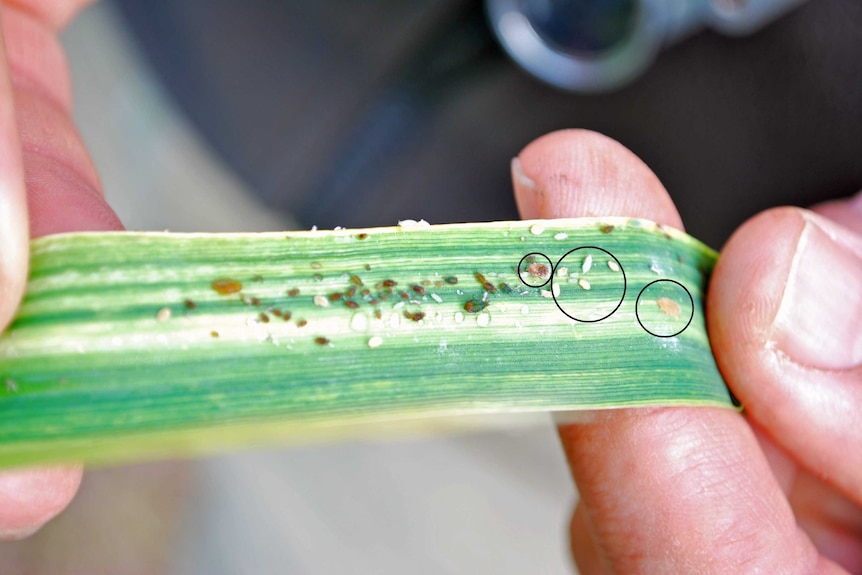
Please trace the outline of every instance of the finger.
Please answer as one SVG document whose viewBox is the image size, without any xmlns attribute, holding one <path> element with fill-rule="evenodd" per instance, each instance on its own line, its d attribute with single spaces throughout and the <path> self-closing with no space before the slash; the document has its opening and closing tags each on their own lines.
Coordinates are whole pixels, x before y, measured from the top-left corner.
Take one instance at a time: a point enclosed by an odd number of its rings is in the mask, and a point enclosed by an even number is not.
<svg viewBox="0 0 862 575">
<path fill-rule="evenodd" d="M 812 210 L 845 227 L 857 234 L 862 235 L 862 191 L 852 198 L 821 203 L 813 207 Z"/>
<path fill-rule="evenodd" d="M 64 26 L 84 7 L 92 3 L 95 0 L 3 0 L 3 4 L 7 5 L 29 14 L 40 20 L 48 27 L 54 30 L 58 30 Z"/>
<path fill-rule="evenodd" d="M 2 26 L 15 39 L 30 42 L 10 51 L 11 83 L 5 58 L 0 61 L 0 216 L 0 289 L 16 296 L 0 298 L 0 320 L 4 328 L 23 289 L 28 242 L 25 197 L 29 206 L 29 230 L 32 237 L 63 231 L 113 229 L 121 228 L 117 218 L 104 202 L 98 177 L 80 138 L 69 117 L 68 100 L 68 73 L 56 43 L 41 21 L 4 6 Z M 81 467 L 8 471 L 0 474 L 0 538 L 18 538 L 31 534 L 61 511 L 73 497 L 81 480 Z M 16 268 L 10 254 L 22 259 Z M 11 204 L 16 210 L 3 209 Z"/>
<path fill-rule="evenodd" d="M 579 575 L 600 575 L 606 572 L 604 567 L 586 516 L 586 511 L 583 504 L 579 503 L 572 517 L 570 525 L 570 538 L 572 555 L 576 563 Z"/>
<path fill-rule="evenodd" d="M 862 428 L 857 421 L 862 399 L 862 239 L 845 228 L 811 212 L 791 207 L 767 211 L 744 224 L 727 243 L 713 276 L 708 303 L 708 326 L 720 368 L 751 418 L 772 436 L 791 456 L 856 502 L 862 505 Z"/>
<path fill-rule="evenodd" d="M 739 414 L 722 408 L 655 408 L 598 411 L 590 422 L 560 427 L 560 435 L 584 507 L 584 516 L 603 564 L 611 572 L 636 573 L 697 572 L 701 573 L 774 572 L 823 566 L 809 540 L 797 529 L 789 506 L 751 431 Z M 530 217 L 533 208 L 540 217 L 603 215 L 647 217 L 667 225 L 680 226 L 679 216 L 657 180 L 632 153 L 594 133 L 566 132 L 545 137 L 528 146 L 519 157 L 520 181 L 519 203 Z M 528 179 L 536 193 L 532 201 L 520 199 Z"/>
</svg>

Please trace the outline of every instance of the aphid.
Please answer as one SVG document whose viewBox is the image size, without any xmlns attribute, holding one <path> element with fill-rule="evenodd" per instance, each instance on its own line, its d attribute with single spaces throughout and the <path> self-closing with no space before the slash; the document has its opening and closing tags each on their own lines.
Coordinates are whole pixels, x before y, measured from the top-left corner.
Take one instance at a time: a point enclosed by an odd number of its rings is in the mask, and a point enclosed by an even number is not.
<svg viewBox="0 0 862 575">
<path fill-rule="evenodd" d="M 600 226 L 600 231 L 605 234 L 611 233 L 615 228 L 615 226 L 611 224 L 604 224 Z"/>
<path fill-rule="evenodd" d="M 407 300 L 409 299 L 409 295 L 405 292 L 403 291 L 399 294 L 402 300 Z"/>
<path fill-rule="evenodd" d="M 529 263 L 526 269 L 529 274 L 535 277 L 541 278 L 545 278 L 549 276 L 550 272 L 549 268 L 546 264 L 538 263 Z"/>
<path fill-rule="evenodd" d="M 318 262 L 312 262 L 311 264 L 311 268 L 314 269 L 320 269 L 322 268 L 322 264 Z"/>
<path fill-rule="evenodd" d="M 485 292 L 496 293 L 496 289 L 493 284 L 489 282 L 485 282 L 483 285 L 483 289 L 487 291 Z"/>
<path fill-rule="evenodd" d="M 377 305 L 381 302 L 377 299 L 373 298 L 369 300 L 369 303 L 372 305 Z"/>
<path fill-rule="evenodd" d="M 485 286 L 483 285 L 487 283 L 487 281 L 485 277 L 482 273 L 478 272 L 475 272 L 475 277 L 479 284 Z"/>
<path fill-rule="evenodd" d="M 416 312 L 412 313 L 405 310 L 403 313 L 405 318 L 409 319 L 415 322 L 419 322 L 427 315 L 423 312 Z"/>
<path fill-rule="evenodd" d="M 364 263 L 364 268 L 366 271 L 370 271 L 372 269 L 370 265 L 371 264 L 366 263 L 365 265 Z"/>
<path fill-rule="evenodd" d="M 323 276 L 320 274 L 314 274 L 313 277 L 314 280 L 319 282 L 323 280 Z"/>
<path fill-rule="evenodd" d="M 219 332 L 214 330 L 210 332 L 210 336 L 213 338 L 218 338 L 219 336 Z"/>
<path fill-rule="evenodd" d="M 299 319 L 296 323 L 297 327 L 301 328 L 306 326 L 308 322 L 304 319 Z"/>
<path fill-rule="evenodd" d="M 345 295 L 346 297 L 350 298 L 354 297 L 358 289 L 354 286 L 352 286 L 346 290 Z"/>
<path fill-rule="evenodd" d="M 361 240 L 363 240 L 367 239 L 368 235 L 367 233 L 360 233 L 356 235 L 356 239 Z"/>
<path fill-rule="evenodd" d="M 370 290 L 366 288 L 361 291 L 362 296 L 369 296 L 371 292 L 370 291 Z"/>
<path fill-rule="evenodd" d="M 360 277 L 356 275 L 351 275 L 350 278 L 351 283 L 352 283 L 356 286 L 362 287 L 364 284 Z"/>
<path fill-rule="evenodd" d="M 282 311 L 278 309 L 271 309 L 270 312 L 271 313 L 275 316 L 278 317 L 282 317 L 283 315 Z"/>
<path fill-rule="evenodd" d="M 252 277 L 252 281 L 255 282 L 259 283 L 264 281 L 263 275 L 257 274 Z"/>
<path fill-rule="evenodd" d="M 187 300 L 184 300 L 184 304 L 187 309 L 194 309 L 197 307 L 195 302 L 189 299 L 185 299 Z"/>
<path fill-rule="evenodd" d="M 251 297 L 250 300 L 251 305 L 256 306 L 257 306 L 261 305 L 261 301 L 259 298 L 255 297 Z"/>
<path fill-rule="evenodd" d="M 434 286 L 438 288 L 443 287 L 444 283 L 443 281 L 439 280 L 438 280 L 434 282 Z"/>
<path fill-rule="evenodd" d="M 469 313 L 477 313 L 485 309 L 488 305 L 488 301 L 481 300 L 471 299 L 464 304 L 464 310 Z"/>
<path fill-rule="evenodd" d="M 299 295 L 300 291 L 299 289 L 294 287 L 287 291 L 287 295 L 290 297 L 295 297 Z"/>
<path fill-rule="evenodd" d="M 314 342 L 320 345 L 328 345 L 330 342 L 330 340 L 324 337 L 320 336 L 315 338 Z"/>
<path fill-rule="evenodd" d="M 458 282 L 458 278 L 454 276 L 449 276 L 444 278 L 445 283 L 452 285 L 456 285 Z"/>
<path fill-rule="evenodd" d="M 432 282 L 430 280 L 426 279 L 424 280 L 422 280 L 421 284 L 426 287 L 430 286 Z"/>
<path fill-rule="evenodd" d="M 380 309 L 375 309 L 374 312 L 374 317 L 377 319 L 381 319 L 382 317 L 382 313 Z"/>
<path fill-rule="evenodd" d="M 270 319 L 270 318 L 266 313 L 262 312 L 260 312 L 259 316 L 259 320 L 263 323 L 269 323 Z"/>
<path fill-rule="evenodd" d="M 655 301 L 661 311 L 667 316 L 674 319 L 678 319 L 680 317 L 682 310 L 680 305 L 675 301 L 666 297 L 660 297 Z"/>
<path fill-rule="evenodd" d="M 391 279 L 387 279 L 383 280 L 382 285 L 385 287 L 393 287 L 397 285 L 397 282 Z"/>
<path fill-rule="evenodd" d="M 288 321 L 290 320 L 292 316 L 292 312 L 288 311 L 284 311 L 282 314 L 284 321 Z"/>
<path fill-rule="evenodd" d="M 422 286 L 418 285 L 414 285 L 410 287 L 414 292 L 420 295 L 425 295 L 426 291 Z"/>
<path fill-rule="evenodd" d="M 345 300 L 345 306 L 351 309 L 356 309 L 360 307 L 360 306 L 357 302 L 350 300 Z"/>
<path fill-rule="evenodd" d="M 329 300 L 333 302 L 340 300 L 343 296 L 344 294 L 340 292 L 334 292 L 329 295 Z"/>
<path fill-rule="evenodd" d="M 221 295 L 229 295 L 235 293 L 237 293 L 242 290 L 242 283 L 236 280 L 225 278 L 214 280 L 211 285 L 212 289 Z"/>
</svg>

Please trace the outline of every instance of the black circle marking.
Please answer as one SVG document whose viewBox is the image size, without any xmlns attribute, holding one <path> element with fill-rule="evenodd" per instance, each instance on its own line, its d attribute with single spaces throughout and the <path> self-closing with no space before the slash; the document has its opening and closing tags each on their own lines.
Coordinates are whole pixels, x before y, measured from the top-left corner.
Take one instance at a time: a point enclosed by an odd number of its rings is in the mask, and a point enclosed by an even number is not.
<svg viewBox="0 0 862 575">
<path fill-rule="evenodd" d="M 688 289 L 679 282 L 671 279 L 659 279 L 651 282 L 642 288 L 636 300 L 635 305 L 636 318 L 640 326 L 648 333 L 656 337 L 665 338 L 675 337 L 685 331 L 693 320 L 694 310 L 694 305 L 693 298 Z M 683 289 L 690 299 L 691 305 L 691 314 L 688 321 L 682 329 L 670 335 L 663 335 L 657 334 L 649 330 L 640 319 L 638 311 L 638 305 L 641 297 L 645 290 L 649 288 L 650 286 L 660 282 L 668 282 L 676 284 Z"/>
<path fill-rule="evenodd" d="M 620 307 L 624 300 L 627 289 L 627 278 L 623 267 L 620 261 L 609 251 L 599 247 L 589 245 L 575 248 L 567 252 L 558 260 L 551 273 L 551 294 L 555 303 L 562 313 L 573 320 L 585 323 L 595 323 L 606 319 L 615 313 Z M 596 319 L 582 319 L 575 317 L 564 310 L 553 291 L 553 279 L 556 274 L 557 269 L 565 258 L 574 252 L 582 249 L 595 249 L 605 253 L 612 258 L 618 265 L 623 277 L 623 291 L 619 301 L 614 309 L 604 316 Z"/>
<path fill-rule="evenodd" d="M 554 268 L 550 259 L 547 255 L 539 252 L 531 252 L 522 257 L 517 268 L 517 274 L 521 282 L 525 284 L 526 286 L 534 288 L 539 288 L 544 286 L 550 282 L 553 276 Z M 531 284 L 526 282 L 521 275 L 522 266 L 527 258 L 536 255 L 540 256 L 547 260 L 547 266 L 549 270 L 549 275 L 547 280 L 540 284 Z"/>
</svg>

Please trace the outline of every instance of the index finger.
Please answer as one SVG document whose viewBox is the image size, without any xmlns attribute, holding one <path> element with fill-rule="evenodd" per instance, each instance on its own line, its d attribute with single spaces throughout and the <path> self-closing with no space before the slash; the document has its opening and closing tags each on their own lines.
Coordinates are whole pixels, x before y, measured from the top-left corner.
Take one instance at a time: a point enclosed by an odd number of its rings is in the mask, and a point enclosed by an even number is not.
<svg viewBox="0 0 862 575">
<path fill-rule="evenodd" d="M 797 528 L 791 509 L 750 428 L 739 413 L 721 408 L 675 408 L 623 409 L 592 412 L 577 423 L 560 426 L 560 437 L 581 496 L 578 536 L 592 539 L 581 568 L 626 573 L 668 573 L 679 572 L 718 573 L 803 571 L 832 567 L 820 557 L 806 535 Z M 654 174 L 628 150 L 600 135 L 583 132 L 562 132 L 541 138 L 523 150 L 516 165 L 515 186 L 524 217 L 628 216 L 649 218 L 666 225 L 682 227 L 677 211 Z M 584 549 L 583 540 L 574 548 Z"/>
</svg>

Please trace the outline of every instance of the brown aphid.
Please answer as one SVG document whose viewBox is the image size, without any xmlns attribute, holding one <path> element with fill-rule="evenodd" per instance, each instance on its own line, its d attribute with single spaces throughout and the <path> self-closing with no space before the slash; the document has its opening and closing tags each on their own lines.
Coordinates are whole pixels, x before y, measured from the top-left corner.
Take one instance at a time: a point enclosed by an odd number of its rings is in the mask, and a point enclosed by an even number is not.
<svg viewBox="0 0 862 575">
<path fill-rule="evenodd" d="M 615 226 L 611 224 L 604 224 L 600 226 L 600 231 L 605 234 L 611 233 L 615 228 Z"/>
<path fill-rule="evenodd" d="M 351 300 L 346 300 L 344 305 L 348 308 L 352 309 L 356 309 L 360 307 L 359 303 L 356 302 Z"/>
<path fill-rule="evenodd" d="M 362 287 L 364 284 L 360 277 L 356 275 L 351 275 L 350 278 L 351 283 L 352 283 L 356 286 Z"/>
<path fill-rule="evenodd" d="M 403 291 L 399 293 L 399 294 L 402 300 L 407 300 L 409 299 L 409 295 L 405 292 Z"/>
<path fill-rule="evenodd" d="M 320 345 L 328 345 L 330 342 L 330 340 L 324 337 L 319 336 L 315 338 L 314 342 Z"/>
<path fill-rule="evenodd" d="M 374 317 L 377 319 L 381 319 L 382 317 L 382 313 L 380 309 L 375 309 L 374 313 Z"/>
<path fill-rule="evenodd" d="M 419 322 L 427 315 L 423 312 L 415 312 L 411 313 L 411 312 L 404 310 L 404 317 L 411 320 L 415 322 Z"/>
<path fill-rule="evenodd" d="M 449 284 L 450 285 L 457 285 L 458 281 L 458 278 L 454 276 L 449 276 L 445 278 L 444 279 L 445 283 Z"/>
<path fill-rule="evenodd" d="M 483 300 L 477 300 L 473 299 L 466 302 L 464 306 L 464 310 L 469 313 L 477 313 L 482 311 L 488 306 L 488 302 Z"/>
<path fill-rule="evenodd" d="M 373 298 L 371 299 L 370 299 L 368 303 L 372 305 L 377 305 L 381 302 L 377 299 Z"/>
<path fill-rule="evenodd" d="M 476 279 L 480 285 L 484 285 L 487 281 L 485 277 L 482 273 L 476 271 L 475 276 Z"/>
<path fill-rule="evenodd" d="M 486 282 L 483 284 L 483 288 L 488 292 L 492 293 L 496 293 L 496 289 L 494 285 L 490 282 Z"/>
<path fill-rule="evenodd" d="M 549 276 L 550 272 L 549 268 L 546 264 L 538 263 L 531 263 L 527 265 L 527 271 L 530 275 L 541 278 L 545 278 Z"/>
<path fill-rule="evenodd" d="M 250 300 L 251 305 L 256 306 L 257 306 L 261 305 L 261 301 L 259 298 L 255 297 L 251 297 Z"/>
<path fill-rule="evenodd" d="M 346 297 L 351 298 L 355 296 L 358 289 L 354 286 L 352 286 L 346 290 L 345 295 Z"/>
<path fill-rule="evenodd" d="M 329 300 L 333 302 L 340 300 L 343 296 L 344 294 L 340 292 L 334 292 L 329 295 Z"/>
<path fill-rule="evenodd" d="M 270 318 L 266 313 L 262 312 L 258 315 L 259 319 L 262 323 L 269 323 L 270 319 Z"/>
<path fill-rule="evenodd" d="M 368 263 L 364 264 L 364 268 L 366 271 L 370 271 L 371 269 L 371 268 L 370 264 L 366 264 Z"/>
<path fill-rule="evenodd" d="M 308 322 L 304 319 L 298 319 L 296 323 L 297 327 L 301 328 L 306 326 Z"/>
<path fill-rule="evenodd" d="M 284 311 L 282 314 L 284 321 L 288 321 L 290 320 L 292 316 L 292 312 L 288 311 Z"/>
<path fill-rule="evenodd" d="M 410 287 L 414 292 L 420 295 L 425 295 L 426 291 L 422 286 L 418 285 L 414 285 Z"/>
<path fill-rule="evenodd" d="M 382 285 L 385 287 L 391 288 L 392 287 L 397 286 L 397 282 L 394 280 L 390 279 L 387 279 L 383 280 Z"/>
<path fill-rule="evenodd" d="M 360 233 L 356 235 L 356 238 L 359 240 L 363 240 L 367 239 L 368 235 L 367 233 Z"/>
<path fill-rule="evenodd" d="M 225 278 L 214 280 L 211 285 L 212 289 L 221 295 L 228 295 L 240 292 L 242 289 L 242 283 L 236 280 Z"/>
<path fill-rule="evenodd" d="M 443 281 L 439 280 L 438 280 L 434 282 L 434 286 L 438 288 L 443 287 L 444 283 Z"/>
<path fill-rule="evenodd" d="M 660 310 L 667 316 L 674 319 L 678 319 L 680 317 L 682 310 L 680 305 L 675 301 L 666 297 L 660 297 L 655 301 Z"/>
<path fill-rule="evenodd" d="M 219 336 L 219 332 L 214 330 L 210 332 L 210 336 L 213 338 L 218 338 Z"/>
<path fill-rule="evenodd" d="M 426 287 L 430 286 L 432 282 L 430 280 L 426 279 L 424 280 L 422 280 L 421 284 Z"/>
<path fill-rule="evenodd" d="M 187 300 L 184 300 L 184 305 L 187 309 L 192 310 L 190 309 L 195 309 L 197 306 L 195 302 L 189 299 L 185 299 Z"/>
<path fill-rule="evenodd" d="M 370 290 L 366 288 L 361 291 L 361 295 L 364 296 L 369 296 L 371 292 Z"/>
<path fill-rule="evenodd" d="M 282 317 L 283 315 L 282 311 L 278 309 L 271 309 L 270 312 L 273 315 L 277 317 Z"/>
<path fill-rule="evenodd" d="M 300 291 L 298 288 L 292 288 L 287 291 L 287 295 L 290 297 L 295 297 L 299 295 Z"/>
<path fill-rule="evenodd" d="M 513 292 L 513 290 L 507 283 L 503 282 L 501 282 L 498 287 L 503 292 L 508 294 Z"/>
</svg>

